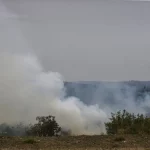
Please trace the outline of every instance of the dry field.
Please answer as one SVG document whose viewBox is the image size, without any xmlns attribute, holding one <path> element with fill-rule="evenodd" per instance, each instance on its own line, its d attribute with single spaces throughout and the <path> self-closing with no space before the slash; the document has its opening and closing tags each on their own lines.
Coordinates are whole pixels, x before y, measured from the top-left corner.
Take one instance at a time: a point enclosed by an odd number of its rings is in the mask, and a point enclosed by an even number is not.
<svg viewBox="0 0 150 150">
<path fill-rule="evenodd" d="M 108 150 L 112 149 L 119 150 L 150 150 L 150 136 L 139 136 L 135 135 L 117 136 L 106 136 L 102 135 L 100 136 L 77 136 L 57 137 L 48 138 L 30 137 L 4 137 L 0 136 L 0 149 L 5 150 L 22 150 L 20 149 L 31 150 L 35 149 L 38 150 Z"/>
</svg>

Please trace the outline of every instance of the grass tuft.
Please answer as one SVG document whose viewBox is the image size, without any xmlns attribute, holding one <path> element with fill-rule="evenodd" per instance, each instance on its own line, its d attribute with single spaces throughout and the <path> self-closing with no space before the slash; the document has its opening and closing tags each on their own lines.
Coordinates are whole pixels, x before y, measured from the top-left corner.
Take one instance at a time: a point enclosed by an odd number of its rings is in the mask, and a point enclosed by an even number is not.
<svg viewBox="0 0 150 150">
<path fill-rule="evenodd" d="M 26 144 L 31 144 L 38 143 L 33 139 L 25 139 L 23 142 Z"/>
<path fill-rule="evenodd" d="M 113 140 L 119 142 L 125 141 L 125 138 L 121 136 L 117 137 Z"/>
</svg>

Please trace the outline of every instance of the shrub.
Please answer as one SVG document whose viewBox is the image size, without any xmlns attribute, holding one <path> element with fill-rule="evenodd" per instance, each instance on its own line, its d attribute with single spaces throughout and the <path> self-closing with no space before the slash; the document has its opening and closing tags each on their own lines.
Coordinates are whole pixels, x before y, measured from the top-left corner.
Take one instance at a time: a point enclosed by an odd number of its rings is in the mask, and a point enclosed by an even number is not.
<svg viewBox="0 0 150 150">
<path fill-rule="evenodd" d="M 125 110 L 121 111 L 123 112 L 119 111 L 116 114 L 112 113 L 111 112 L 111 117 L 109 122 L 105 123 L 107 134 L 150 134 L 150 118 L 147 117 L 142 114 L 139 114 L 135 115 L 134 113 L 130 113 Z"/>
<path fill-rule="evenodd" d="M 53 116 L 49 116 L 43 117 L 45 116 L 39 117 L 39 116 L 35 119 L 39 122 L 37 124 L 33 125 L 30 126 L 28 130 L 27 128 L 27 133 L 28 135 L 37 136 L 55 136 L 59 134 L 61 130 L 61 129 L 58 124 L 55 120 L 55 117 Z"/>
</svg>

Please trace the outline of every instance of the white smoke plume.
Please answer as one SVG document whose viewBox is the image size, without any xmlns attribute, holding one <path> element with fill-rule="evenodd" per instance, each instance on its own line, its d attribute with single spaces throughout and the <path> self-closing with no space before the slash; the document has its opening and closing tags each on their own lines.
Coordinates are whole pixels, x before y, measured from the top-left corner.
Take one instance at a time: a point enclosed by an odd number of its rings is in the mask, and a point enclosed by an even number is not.
<svg viewBox="0 0 150 150">
<path fill-rule="evenodd" d="M 107 117 L 107 115 L 96 105 L 87 106 L 78 99 L 74 97 L 71 97 L 66 99 L 64 98 L 65 94 L 64 84 L 62 76 L 58 73 L 52 72 L 44 72 L 42 67 L 35 56 L 28 54 L 23 54 L 22 52 L 30 51 L 30 47 L 28 44 L 27 40 L 23 35 L 21 28 L 20 21 L 16 19 L 18 19 L 20 14 L 15 14 L 5 5 L 5 1 L 0 0 L 0 37 L 0 97 L 0 123 L 4 122 L 9 124 L 19 122 L 30 123 L 34 123 L 36 116 L 51 115 L 56 116 L 56 120 L 62 128 L 69 129 L 71 130 L 73 134 L 96 134 L 101 132 L 105 132 L 104 122 Z"/>
<path fill-rule="evenodd" d="M 36 57 L 31 55 L 23 56 L 15 54 L 8 53 L 4 53 L 0 55 L 0 123 L 8 123 L 23 122 L 27 123 L 32 122 L 32 124 L 37 116 L 48 115 L 52 115 L 56 116 L 56 119 L 62 128 L 71 129 L 73 134 L 95 134 L 105 132 L 104 122 L 107 118 L 107 114 L 96 105 L 87 106 L 78 99 L 74 97 L 69 97 L 71 98 L 64 99 L 64 88 L 62 76 L 58 73 L 52 72 L 44 72 Z"/>
</svg>

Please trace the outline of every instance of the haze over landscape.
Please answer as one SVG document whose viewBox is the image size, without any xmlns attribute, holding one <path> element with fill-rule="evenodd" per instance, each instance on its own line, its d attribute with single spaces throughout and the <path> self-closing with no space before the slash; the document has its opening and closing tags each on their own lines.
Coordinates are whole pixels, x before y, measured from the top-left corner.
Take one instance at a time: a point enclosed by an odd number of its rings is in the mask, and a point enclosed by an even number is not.
<svg viewBox="0 0 150 150">
<path fill-rule="evenodd" d="M 1 51 L 22 52 L 33 52 L 37 55 L 45 70 L 49 70 L 59 72 L 64 76 L 65 80 L 70 81 L 100 81 L 105 80 L 109 81 L 136 80 L 149 80 L 150 71 L 149 66 L 150 45 L 149 41 L 150 37 L 149 2 L 113 1 L 72 1 L 52 1 L 46 0 L 42 1 L 38 0 L 1 0 L 0 10 L 1 26 L 0 30 L 1 34 L 1 39 L 0 49 Z M 12 33 L 14 38 L 10 38 Z"/>
</svg>

